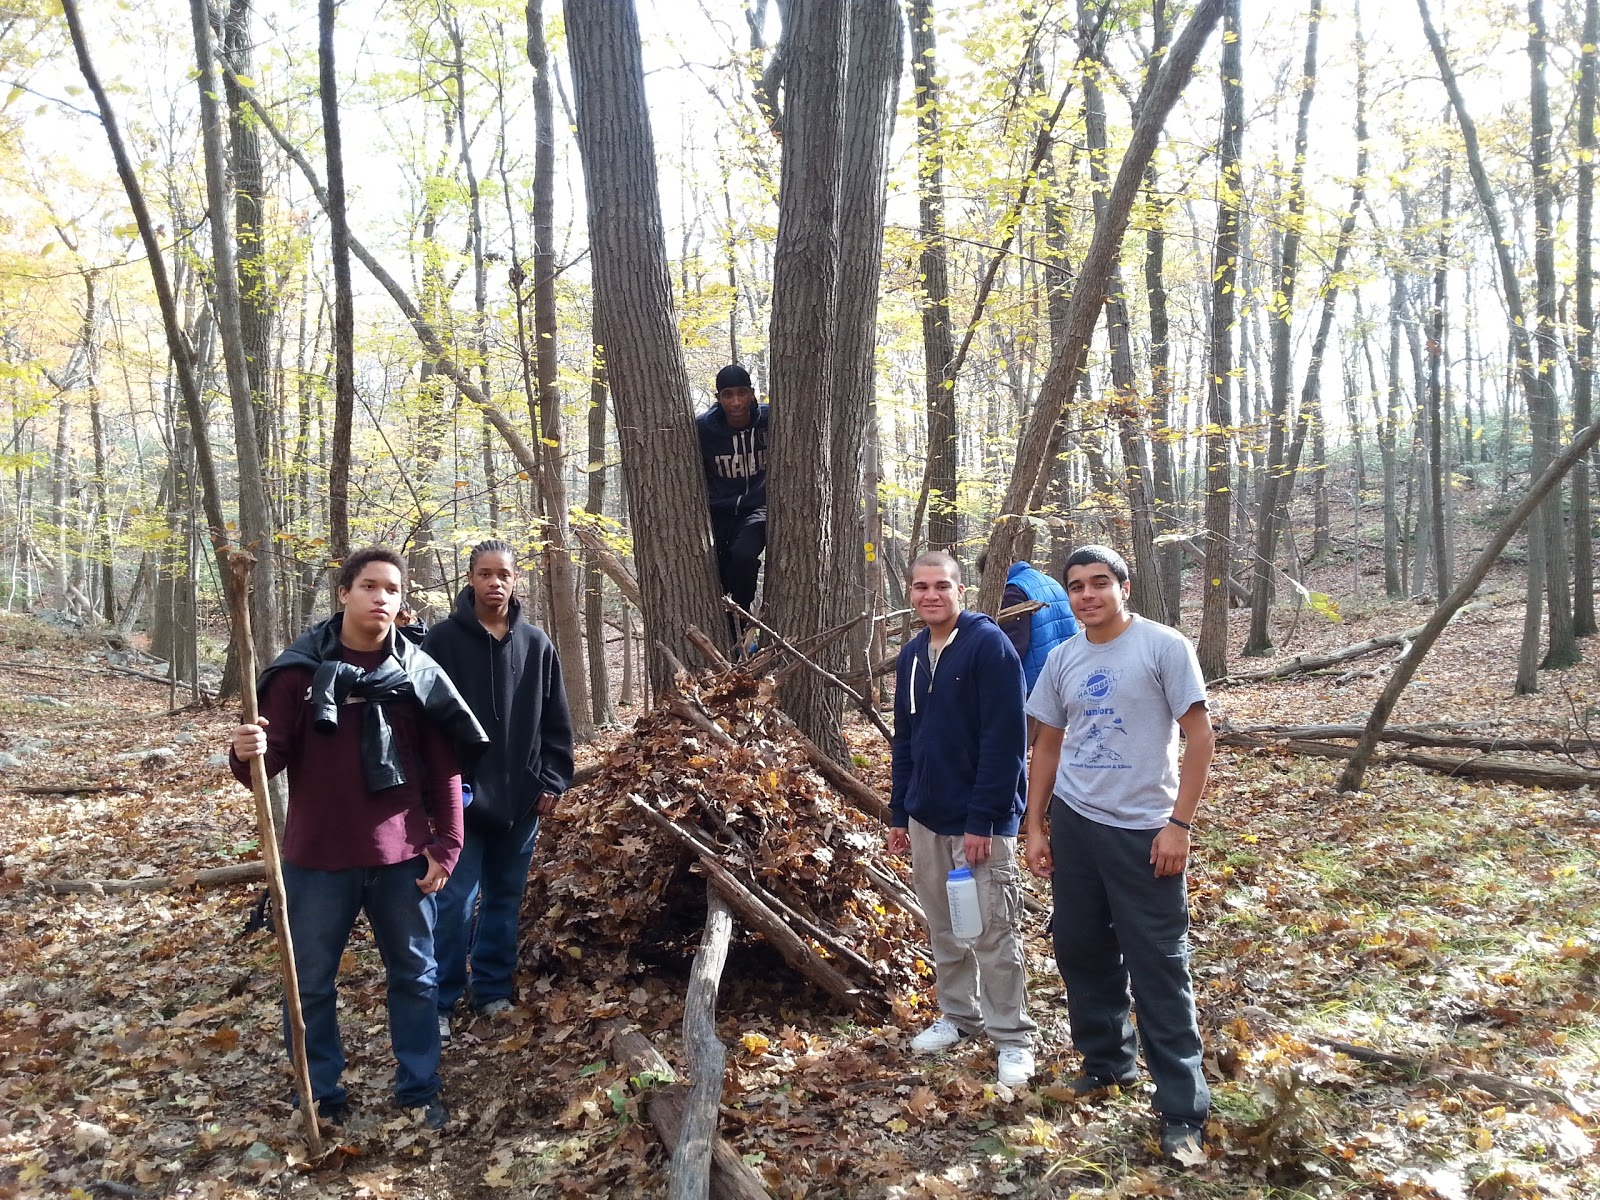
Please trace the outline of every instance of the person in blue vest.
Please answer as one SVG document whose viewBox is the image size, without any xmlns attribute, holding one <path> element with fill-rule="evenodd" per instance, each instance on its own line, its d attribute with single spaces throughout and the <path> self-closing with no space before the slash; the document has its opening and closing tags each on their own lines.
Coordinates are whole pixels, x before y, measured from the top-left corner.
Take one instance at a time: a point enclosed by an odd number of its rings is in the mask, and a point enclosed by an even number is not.
<svg viewBox="0 0 1600 1200">
<path fill-rule="evenodd" d="M 1078 628 L 1066 590 L 1054 579 L 1024 560 L 1010 565 L 1001 610 L 1032 601 L 1041 602 L 1044 606 L 1036 611 L 999 622 L 1001 629 L 1011 641 L 1022 662 L 1027 692 L 1031 693 L 1051 650 L 1077 633 Z M 977 565 L 980 576 L 984 573 L 987 563 L 987 551 L 979 553 Z"/>
</svg>

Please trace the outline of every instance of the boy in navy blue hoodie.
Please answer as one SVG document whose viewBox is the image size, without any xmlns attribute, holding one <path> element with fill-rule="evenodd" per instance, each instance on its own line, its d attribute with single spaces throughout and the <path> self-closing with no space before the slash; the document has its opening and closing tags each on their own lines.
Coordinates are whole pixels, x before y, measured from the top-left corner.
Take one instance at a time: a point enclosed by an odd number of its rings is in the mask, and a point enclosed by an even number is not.
<svg viewBox="0 0 1600 1200">
<path fill-rule="evenodd" d="M 1034 1075 L 1033 1024 L 1026 1013 L 1026 972 L 1019 919 L 1022 908 L 1016 839 L 1025 796 L 1026 730 L 1022 663 L 1007 637 L 988 615 L 962 611 L 960 566 L 944 552 L 928 552 L 912 562 L 910 601 L 927 626 L 902 648 L 897 665 L 889 853 L 912 855 L 914 886 L 927 919 L 942 1016 L 911 1041 L 918 1053 L 938 1052 L 985 1031 L 997 1047 L 999 1082 L 1017 1088 Z M 969 942 L 953 935 L 945 884 L 950 870 L 969 867 L 977 884 L 984 929 Z"/>
</svg>

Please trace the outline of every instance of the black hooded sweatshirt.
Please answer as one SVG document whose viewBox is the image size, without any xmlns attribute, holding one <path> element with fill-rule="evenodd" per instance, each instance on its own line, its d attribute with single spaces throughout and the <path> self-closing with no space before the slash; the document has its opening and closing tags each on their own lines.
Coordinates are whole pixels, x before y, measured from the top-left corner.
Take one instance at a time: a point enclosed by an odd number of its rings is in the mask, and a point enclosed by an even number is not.
<svg viewBox="0 0 1600 1200">
<path fill-rule="evenodd" d="M 768 430 L 771 412 L 768 405 L 753 406 L 751 423 L 738 431 L 730 426 L 719 403 L 695 419 L 707 484 L 709 507 L 714 520 L 725 521 L 746 517 L 766 507 L 766 477 Z"/>
<path fill-rule="evenodd" d="M 574 767 L 572 725 L 558 657 L 550 638 L 539 628 L 524 620 L 520 601 L 511 599 L 509 632 L 502 638 L 494 638 L 477 618 L 473 588 L 463 588 L 449 617 L 430 629 L 423 644 L 427 653 L 444 668 L 490 738 L 489 747 L 462 779 L 472 787 L 472 802 L 465 812 L 468 825 L 489 832 L 504 832 L 526 815 L 543 793 L 561 794 L 570 786 Z"/>
</svg>

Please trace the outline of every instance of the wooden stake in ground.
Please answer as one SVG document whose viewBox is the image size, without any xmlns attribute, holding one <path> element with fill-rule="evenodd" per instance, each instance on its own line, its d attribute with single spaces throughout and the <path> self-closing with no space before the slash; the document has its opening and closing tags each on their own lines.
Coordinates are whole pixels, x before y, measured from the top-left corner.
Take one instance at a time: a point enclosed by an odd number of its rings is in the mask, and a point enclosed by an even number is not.
<svg viewBox="0 0 1600 1200">
<path fill-rule="evenodd" d="M 281 859 L 270 805 L 264 757 L 250 759 L 252 790 L 255 802 L 259 841 L 265 865 L 280 956 L 290 1026 L 291 1056 L 310 1153 L 319 1158 L 324 1151 L 310 1079 L 305 1044 L 305 1030 L 286 904 Z M 229 596 L 236 652 L 239 664 L 244 724 L 258 724 L 259 718 L 255 682 L 257 674 L 252 642 L 247 599 L 250 573 L 255 561 L 254 556 L 236 549 L 228 556 L 234 584 Z"/>
</svg>

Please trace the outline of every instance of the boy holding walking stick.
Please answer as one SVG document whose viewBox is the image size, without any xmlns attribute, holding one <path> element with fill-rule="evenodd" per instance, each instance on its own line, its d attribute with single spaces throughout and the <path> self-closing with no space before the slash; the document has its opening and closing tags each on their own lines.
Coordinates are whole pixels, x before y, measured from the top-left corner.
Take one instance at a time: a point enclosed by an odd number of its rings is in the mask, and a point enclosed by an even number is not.
<svg viewBox="0 0 1600 1200">
<path fill-rule="evenodd" d="M 403 593 L 404 562 L 391 550 L 375 546 L 347 557 L 337 580 L 342 612 L 301 635 L 258 679 L 261 721 L 238 726 L 231 737 L 235 777 L 248 784 L 251 759 L 264 756 L 267 775 L 288 769 L 290 800 L 283 840 L 283 876 L 311 1085 L 318 1116 L 337 1126 L 349 1115 L 348 1095 L 341 1082 L 344 1059 L 337 1018 L 336 971 L 358 914 L 365 910 L 386 966 L 390 1033 L 396 1061 L 395 1100 L 400 1107 L 419 1111 L 424 1126 L 440 1130 L 449 1118 L 440 1093 L 434 936 L 437 898 L 461 852 L 462 818 L 458 753 L 475 755 L 488 743 L 483 731 L 437 664 L 394 629 Z"/>
</svg>

